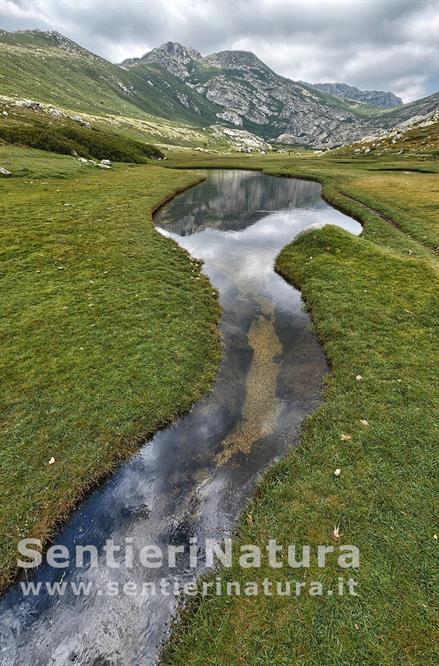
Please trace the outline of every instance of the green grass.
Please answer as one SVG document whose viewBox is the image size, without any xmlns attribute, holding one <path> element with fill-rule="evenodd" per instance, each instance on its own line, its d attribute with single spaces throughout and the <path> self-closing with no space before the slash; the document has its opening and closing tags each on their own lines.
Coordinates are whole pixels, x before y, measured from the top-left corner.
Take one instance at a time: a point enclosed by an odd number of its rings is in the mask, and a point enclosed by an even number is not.
<svg viewBox="0 0 439 666">
<path fill-rule="evenodd" d="M 52 153 L 36 149 L 22 147 L 17 145 L 5 144 L 0 144 L 0 166 L 12 172 L 13 176 L 24 177 L 39 180 L 47 178 L 68 178 L 77 177 L 97 170 L 92 164 L 82 162 L 72 156 Z M 4 183 L 4 179 L 0 179 L 0 186 L 3 187 Z M 112 168 L 117 170 L 119 165 L 115 164 Z"/>
<path fill-rule="evenodd" d="M 147 163 L 148 159 L 163 158 L 163 153 L 154 146 L 129 138 L 109 129 L 104 129 L 96 127 L 87 127 L 67 118 L 52 118 L 45 112 L 26 109 L 18 109 L 13 106 L 0 103 L 0 114 L 5 109 L 9 116 L 1 117 L 0 128 L 0 142 L 16 144 L 62 154 L 77 155 L 87 158 L 108 159 L 113 161 L 139 163 Z"/>
<path fill-rule="evenodd" d="M 300 445 L 267 473 L 240 522 L 234 548 L 247 543 L 265 545 L 270 537 L 282 544 L 310 544 L 312 553 L 319 544 L 337 544 L 332 532 L 338 524 L 342 543 L 358 545 L 361 556 L 360 570 L 353 576 L 358 583 L 358 597 L 345 596 L 284 598 L 211 596 L 191 600 L 162 655 L 162 664 L 284 666 L 303 664 L 311 666 L 380 666 L 436 664 L 438 615 L 434 595 L 437 590 L 437 458 L 439 399 L 437 384 L 439 308 L 439 282 L 437 258 L 432 250 L 437 238 L 428 209 L 437 193 L 437 175 L 404 173 L 401 166 L 419 167 L 415 161 L 365 160 L 305 157 L 292 159 L 290 165 L 267 159 L 270 172 L 299 175 L 324 182 L 324 197 L 365 224 L 362 237 L 354 237 L 333 226 L 305 234 L 280 252 L 276 265 L 278 271 L 301 290 L 332 369 L 326 380 L 324 404 L 303 426 Z M 220 571 L 223 581 L 250 581 L 319 580 L 331 587 L 342 571 L 333 559 L 326 569 L 293 570 L 268 568 L 241 570 L 238 566 Z M 424 169 L 437 170 L 435 162 L 423 163 Z M 396 215 L 392 225 L 385 217 L 391 210 Z M 223 162 L 228 166 L 238 165 L 238 159 Z M 333 475 L 336 467 L 342 469 L 339 479 Z M 352 439 L 342 441 L 342 432 Z M 246 165 L 263 166 L 250 160 Z M 367 208 L 355 199 L 367 201 Z M 175 158 L 180 165 L 189 161 Z"/>
<path fill-rule="evenodd" d="M 433 603 L 438 530 L 435 506 L 439 402 L 437 383 L 438 273 L 433 208 L 437 194 L 437 163 L 426 158 L 342 158 L 336 155 L 292 155 L 203 157 L 197 154 L 169 155 L 168 166 L 206 166 L 264 168 L 271 172 L 322 181 L 324 198 L 365 224 L 361 238 L 332 227 L 306 234 L 283 250 L 277 261 L 278 271 L 301 289 L 331 365 L 321 409 L 304 424 L 300 446 L 268 472 L 240 523 L 235 548 L 244 543 L 265 544 L 268 538 L 300 545 L 332 544 L 334 525 L 340 525 L 341 541 L 360 547 L 359 597 L 279 599 L 212 596 L 191 602 L 162 657 L 165 664 L 346 666 L 438 663 L 432 638 L 437 620 Z M 13 577 L 16 542 L 26 534 L 48 538 L 81 495 L 120 460 L 135 450 L 143 436 L 171 420 L 207 390 L 215 376 L 219 353 L 217 325 L 219 306 L 207 279 L 195 280 L 200 268 L 177 245 L 155 233 L 149 215 L 158 202 L 197 180 L 197 174 L 151 166 L 118 165 L 104 174 L 67 156 L 11 146 L 0 146 L 0 164 L 22 177 L 1 180 L 1 269 L 2 321 L 0 331 L 2 385 L 0 554 L 3 586 Z M 284 579 L 284 570 L 223 571 L 224 580 Z M 341 572 L 333 563 L 325 570 L 312 569 L 289 578 L 332 582 Z M 343 471 L 337 480 L 333 473 L 337 466 Z"/>
<path fill-rule="evenodd" d="M 157 167 L 118 165 L 114 170 L 102 172 L 83 165 L 79 172 L 77 159 L 21 148 L 4 146 L 0 148 L 0 164 L 16 163 L 21 150 L 20 177 L 1 179 L 0 272 L 1 311 L 0 338 L 1 407 L 0 412 L 0 586 L 4 587 L 15 573 L 16 543 L 26 535 L 47 539 L 78 499 L 120 460 L 130 455 L 145 437 L 173 419 L 207 391 L 215 377 L 220 351 L 217 323 L 220 306 L 207 278 L 198 279 L 201 267 L 176 245 L 156 232 L 151 221 L 151 210 L 175 192 L 200 180 L 195 173 L 174 172 Z"/>
</svg>

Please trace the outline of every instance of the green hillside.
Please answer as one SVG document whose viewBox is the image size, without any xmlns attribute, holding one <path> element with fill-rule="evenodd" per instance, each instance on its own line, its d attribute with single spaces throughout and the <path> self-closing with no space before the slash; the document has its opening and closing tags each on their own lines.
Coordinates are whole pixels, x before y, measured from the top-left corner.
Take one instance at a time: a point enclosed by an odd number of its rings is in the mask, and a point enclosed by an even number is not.
<svg viewBox="0 0 439 666">
<path fill-rule="evenodd" d="M 84 112 L 99 114 L 107 113 L 131 117 L 142 117 L 146 113 L 200 126 L 215 116 L 209 104 L 194 91 L 190 91 L 181 81 L 168 72 L 164 75 L 158 68 L 144 66 L 136 72 L 125 70 L 88 51 L 56 32 L 25 31 L 12 33 L 0 30 L 0 91 L 5 96 L 30 98 Z M 184 93 L 188 99 L 183 98 Z"/>
<path fill-rule="evenodd" d="M 24 108 L 17 107 L 0 101 L 1 120 L 0 125 L 0 143 L 16 144 L 58 153 L 88 158 L 105 159 L 121 162 L 144 163 L 151 158 L 163 158 L 163 153 L 154 146 L 127 136 L 108 128 L 91 126 L 88 122 L 73 119 L 66 116 L 52 116 L 42 109 Z"/>
</svg>

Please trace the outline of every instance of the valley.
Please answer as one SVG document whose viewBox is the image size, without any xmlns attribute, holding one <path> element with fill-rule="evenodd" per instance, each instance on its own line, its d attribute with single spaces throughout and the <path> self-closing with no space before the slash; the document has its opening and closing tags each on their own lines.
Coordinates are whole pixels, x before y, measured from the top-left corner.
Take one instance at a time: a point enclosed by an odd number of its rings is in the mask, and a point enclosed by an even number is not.
<svg viewBox="0 0 439 666">
<path fill-rule="evenodd" d="M 395 94 L 337 83 L 313 84 L 281 77 L 249 50 L 223 50 L 206 55 L 172 40 L 138 57 L 113 64 L 53 30 L 0 31 L 0 210 L 2 319 L 0 325 L 0 570 L 0 659 L 8 666 L 36 663 L 136 663 L 172 665 L 303 664 L 435 665 L 433 635 L 438 619 L 433 600 L 437 543 L 435 516 L 438 394 L 437 390 L 438 268 L 439 92 L 404 105 Z M 20 599 L 16 544 L 28 535 L 48 545 L 90 539 L 101 547 L 108 536 L 147 538 L 174 545 L 210 533 L 233 536 L 233 554 L 248 544 L 308 544 L 314 554 L 321 544 L 356 544 L 362 557 L 357 576 L 359 596 L 259 596 L 202 594 L 188 595 L 184 604 L 136 598 Z M 285 583 L 285 572 L 264 562 L 257 570 L 241 568 L 237 556 L 230 568 L 198 572 L 207 583 L 220 574 L 225 583 Z M 334 556 L 323 570 L 315 560 L 303 576 L 333 588 L 341 570 Z M 93 578 L 93 571 L 51 569 L 50 580 Z M 48 564 L 34 575 L 44 578 Z M 72 617 L 82 629 L 71 631 Z"/>
</svg>

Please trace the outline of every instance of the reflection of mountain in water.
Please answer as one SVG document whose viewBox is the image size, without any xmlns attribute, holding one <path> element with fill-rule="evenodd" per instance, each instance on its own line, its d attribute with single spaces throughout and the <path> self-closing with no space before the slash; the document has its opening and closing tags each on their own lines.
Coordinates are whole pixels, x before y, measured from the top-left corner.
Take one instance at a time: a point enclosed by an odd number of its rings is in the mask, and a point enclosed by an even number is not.
<svg viewBox="0 0 439 666">
<path fill-rule="evenodd" d="M 321 208 L 323 203 L 320 197 L 321 186 L 315 182 L 268 176 L 258 172 L 229 170 L 228 171 L 213 171 L 206 182 L 186 192 L 185 197 L 177 197 L 170 202 L 155 215 L 155 223 L 181 236 L 185 236 L 207 229 L 240 230 L 254 223 L 265 216 L 269 212 L 295 208 Z M 227 192 L 227 200 L 224 196 L 225 188 Z"/>
<path fill-rule="evenodd" d="M 157 663 L 157 653 L 178 604 L 172 592 L 160 594 L 160 580 L 172 585 L 190 582 L 205 572 L 202 548 L 206 538 L 220 539 L 231 534 L 237 518 L 264 470 L 295 443 L 300 423 L 318 406 L 326 361 L 314 335 L 308 315 L 303 311 L 299 294 L 274 271 L 274 260 L 281 248 L 312 224 L 332 223 L 358 234 L 360 225 L 318 200 L 318 184 L 270 177 L 254 172 L 206 172 L 208 181 L 178 196 L 160 213 L 179 245 L 204 262 L 204 270 L 219 293 L 222 310 L 223 357 L 215 385 L 209 395 L 170 427 L 160 431 L 138 453 L 80 505 L 55 542 L 68 548 L 71 558 L 67 569 L 43 566 L 34 573 L 32 583 L 68 585 L 61 595 L 40 594 L 24 596 L 19 585 L 11 588 L 0 601 L 0 665 L 21 666 L 113 665 L 150 666 Z M 200 549 L 197 569 L 190 564 L 187 549 L 174 570 L 165 563 L 159 568 L 144 568 L 136 555 L 132 566 L 127 565 L 125 543 L 132 543 L 134 554 L 145 545 L 159 546 L 165 554 L 169 545 L 189 547 L 191 537 L 197 538 Z M 94 545 L 98 551 L 98 567 L 90 566 L 86 554 L 84 566 L 75 566 L 74 546 Z M 114 556 L 120 567 L 107 567 L 105 551 L 107 538 L 121 549 Z M 71 584 L 91 586 L 91 594 L 75 595 Z M 157 595 L 140 592 L 145 582 L 159 586 Z M 127 583 L 137 585 L 137 596 L 123 590 Z M 105 594 L 116 584 L 119 594 Z"/>
</svg>

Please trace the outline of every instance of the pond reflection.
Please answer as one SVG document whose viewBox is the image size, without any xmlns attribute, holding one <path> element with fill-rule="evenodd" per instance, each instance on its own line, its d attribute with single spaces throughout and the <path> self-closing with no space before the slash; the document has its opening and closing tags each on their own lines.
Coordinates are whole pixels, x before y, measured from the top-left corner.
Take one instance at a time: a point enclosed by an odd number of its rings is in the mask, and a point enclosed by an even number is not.
<svg viewBox="0 0 439 666">
<path fill-rule="evenodd" d="M 207 181 L 176 197 L 154 216 L 158 228 L 204 262 L 204 269 L 219 292 L 223 311 L 221 326 L 224 342 L 224 354 L 215 386 L 210 394 L 175 424 L 160 432 L 80 505 L 54 542 L 68 546 L 94 544 L 103 563 L 106 538 L 123 545 L 128 537 L 139 548 L 148 542 L 165 548 L 170 544 L 187 546 L 189 539 L 221 538 L 231 531 L 260 474 L 295 443 L 300 422 L 319 404 L 326 362 L 300 298 L 300 294 L 273 271 L 274 259 L 281 248 L 300 232 L 311 225 L 336 224 L 356 234 L 362 227 L 324 203 L 320 197 L 320 185 L 305 181 L 271 177 L 255 172 L 231 171 L 206 171 Z M 177 602 L 173 596 L 144 594 L 109 596 L 102 592 L 112 583 L 191 580 L 205 570 L 202 560 L 196 569 L 191 569 L 186 555 L 179 560 L 177 569 L 146 569 L 137 564 L 133 568 L 81 567 L 56 570 L 43 566 L 34 577 L 34 582 L 57 581 L 92 584 L 89 595 L 76 597 L 68 586 L 64 596 L 52 597 L 45 594 L 24 598 L 17 583 L 0 601 L 0 663 L 38 666 L 76 664 L 146 665 L 154 663 Z M 123 563 L 123 550 L 115 557 Z"/>
</svg>

